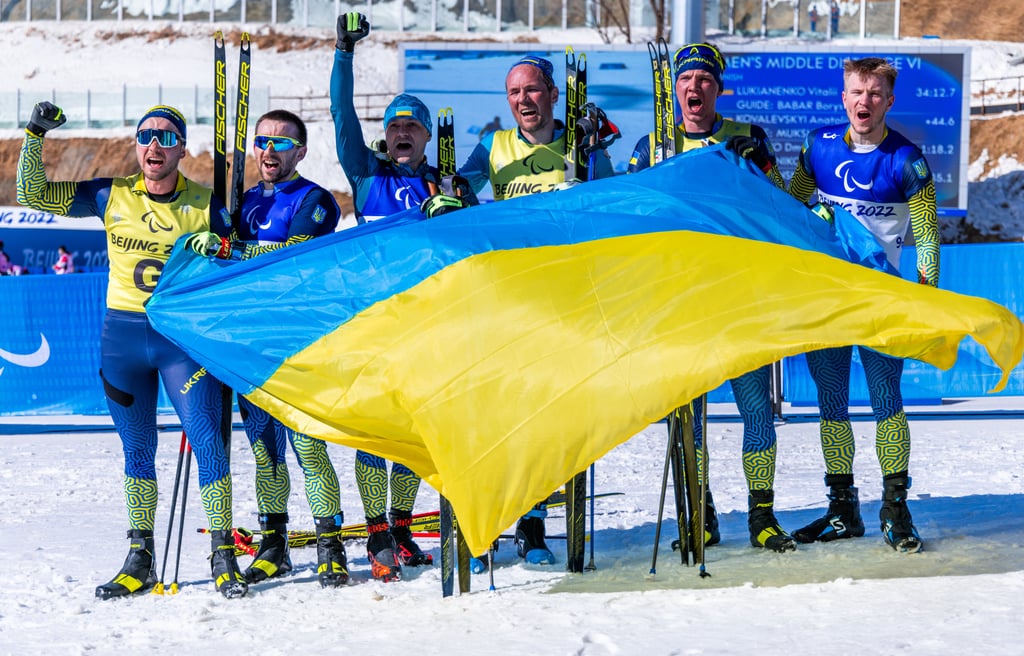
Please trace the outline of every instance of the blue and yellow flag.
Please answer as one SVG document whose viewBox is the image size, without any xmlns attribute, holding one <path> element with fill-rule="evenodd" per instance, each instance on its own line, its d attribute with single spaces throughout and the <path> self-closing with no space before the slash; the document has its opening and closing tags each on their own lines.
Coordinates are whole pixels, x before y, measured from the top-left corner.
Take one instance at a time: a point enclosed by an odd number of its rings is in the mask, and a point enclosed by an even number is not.
<svg viewBox="0 0 1024 656">
<path fill-rule="evenodd" d="M 571 189 L 471 208 L 426 221 L 415 210 L 223 268 L 177 248 L 146 310 L 154 326 L 206 366 L 212 373 L 296 430 L 405 463 L 451 500 L 473 553 L 482 553 L 501 531 L 576 473 L 677 406 L 737 376 L 783 357 L 824 347 L 858 344 L 947 368 L 954 364 L 959 342 L 968 334 L 983 345 L 1005 378 L 1024 353 L 1024 325 L 1001 305 L 905 281 L 888 271 L 883 251 L 852 217 L 840 210 L 834 228 L 796 201 L 738 165 L 729 152 L 715 148 L 675 158 L 638 174 L 591 182 Z"/>
</svg>

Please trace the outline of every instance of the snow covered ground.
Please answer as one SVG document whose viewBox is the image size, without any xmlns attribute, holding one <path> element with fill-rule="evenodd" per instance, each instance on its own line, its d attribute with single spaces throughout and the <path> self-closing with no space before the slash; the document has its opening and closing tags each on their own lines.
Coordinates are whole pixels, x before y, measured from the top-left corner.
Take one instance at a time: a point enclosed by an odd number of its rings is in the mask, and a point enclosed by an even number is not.
<svg viewBox="0 0 1024 656">
<path fill-rule="evenodd" d="M 650 574 L 665 445 L 664 425 L 653 425 L 596 462 L 596 490 L 625 493 L 596 500 L 595 571 L 570 576 L 562 568 L 528 566 L 516 559 L 511 541 L 501 540 L 491 592 L 487 575 L 473 575 L 471 594 L 442 599 L 439 567 L 411 570 L 405 581 L 385 584 L 371 580 L 362 541 L 347 543 L 353 580 L 345 589 L 323 590 L 316 581 L 314 550 L 294 549 L 295 571 L 285 579 L 256 585 L 244 600 L 223 600 L 209 579 L 207 537 L 194 532 L 205 525 L 194 473 L 190 482 L 177 595 L 149 595 L 109 602 L 95 601 L 92 590 L 117 572 L 126 551 L 120 443 L 106 419 L 96 418 L 94 427 L 73 426 L 67 418 L 0 420 L 0 483 L 5 491 L 4 530 L 0 532 L 0 654 L 101 654 L 148 650 L 197 654 L 248 652 L 275 655 L 352 653 L 557 654 L 744 654 L 782 650 L 794 654 L 830 651 L 858 654 L 1017 654 L 1024 599 L 1024 474 L 1024 402 L 1002 398 L 909 409 L 913 436 L 911 509 L 926 545 L 924 553 L 899 555 L 883 544 L 876 521 L 882 485 L 873 447 L 873 424 L 862 417 L 853 424 L 858 438 L 856 468 L 867 532 L 863 539 L 803 546 L 784 556 L 749 547 L 746 526 L 746 496 L 739 456 L 741 429 L 731 406 L 713 407 L 709 441 L 712 485 L 722 524 L 723 544 L 708 549 L 705 580 L 670 551 L 675 515 L 666 509 L 655 575 Z M 786 409 L 790 421 L 778 423 L 777 509 L 781 524 L 792 530 L 817 517 L 825 502 L 816 425 L 803 410 Z M 236 524 L 256 528 L 252 457 L 240 431 L 233 439 Z M 170 428 L 162 433 L 158 467 L 161 494 L 157 526 L 158 559 L 162 560 L 180 432 Z M 350 449 L 331 444 L 348 522 L 362 521 Z M 312 528 L 298 469 L 291 460 L 293 528 Z M 424 485 L 416 511 L 437 508 L 437 494 Z M 553 510 L 547 524 L 551 536 L 565 532 L 561 512 Z M 421 545 L 439 558 L 438 541 L 422 538 Z M 173 558 L 164 581 L 174 579 Z M 550 540 L 561 557 L 563 543 Z"/>
</svg>

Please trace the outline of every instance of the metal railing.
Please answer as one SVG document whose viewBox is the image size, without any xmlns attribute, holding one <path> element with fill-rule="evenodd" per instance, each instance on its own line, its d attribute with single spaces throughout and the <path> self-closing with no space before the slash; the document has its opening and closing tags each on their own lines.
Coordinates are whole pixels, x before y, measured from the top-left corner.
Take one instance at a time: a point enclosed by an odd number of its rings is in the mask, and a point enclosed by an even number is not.
<svg viewBox="0 0 1024 656">
<path fill-rule="evenodd" d="M 626 25 L 630 30 L 655 28 L 658 20 L 650 0 L 627 0 L 623 3 L 606 0 L 471 0 L 424 0 L 410 3 L 405 0 L 288 0 L 95 0 L 0 0 L 0 21 L 153 21 L 250 23 L 307 27 L 334 28 L 337 16 L 355 10 L 367 15 L 375 30 L 438 32 L 509 32 L 559 29 L 593 28 L 606 33 L 617 33 L 616 25 Z M 800 38 L 830 39 L 837 35 L 866 37 L 899 38 L 900 0 L 708 0 L 704 0 L 704 26 L 707 33 L 721 32 L 765 37 L 791 34 Z M 692 0 L 666 0 L 663 18 L 665 33 L 671 32 L 671 11 Z"/>
<path fill-rule="evenodd" d="M 971 85 L 972 93 L 971 114 L 984 114 L 997 111 L 1022 111 L 1024 107 L 1024 76 L 1010 76 L 998 78 L 991 78 L 972 81 Z"/>
<path fill-rule="evenodd" d="M 131 87 L 124 85 L 118 92 L 102 91 L 69 92 L 53 90 L 48 93 L 28 92 L 19 89 L 12 92 L 0 92 L 0 128 L 16 128 L 24 125 L 30 117 L 32 109 L 37 101 L 48 100 L 61 107 L 68 118 L 67 128 L 92 129 L 126 127 L 134 126 L 139 117 L 150 107 L 159 104 L 170 104 L 182 111 L 189 125 L 212 125 L 214 121 L 214 91 L 212 87 Z M 250 88 L 249 108 L 252 116 L 259 116 L 270 108 L 291 110 L 309 123 L 331 121 L 329 94 L 303 96 L 275 96 L 268 87 Z M 355 93 L 353 99 L 360 121 L 382 121 L 386 107 L 397 92 L 383 93 Z M 228 89 L 227 98 L 235 98 L 234 89 Z"/>
</svg>

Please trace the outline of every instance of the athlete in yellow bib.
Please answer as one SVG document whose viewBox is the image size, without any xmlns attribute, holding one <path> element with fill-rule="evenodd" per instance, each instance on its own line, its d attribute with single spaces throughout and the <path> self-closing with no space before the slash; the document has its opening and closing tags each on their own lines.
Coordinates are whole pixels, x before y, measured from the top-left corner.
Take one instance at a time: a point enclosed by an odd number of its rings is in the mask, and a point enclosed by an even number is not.
<svg viewBox="0 0 1024 656">
<path fill-rule="evenodd" d="M 144 592 L 156 583 L 153 531 L 157 504 L 156 452 L 157 444 L 156 412 L 159 376 L 182 424 L 197 459 L 200 492 L 212 537 L 211 571 L 218 590 L 228 598 L 244 596 L 248 588 L 235 560 L 232 530 L 232 489 L 227 456 L 220 433 L 221 383 L 149 325 L 144 309 L 177 239 L 187 233 L 210 231 L 227 238 L 231 220 L 221 200 L 212 196 L 211 190 L 184 177 L 177 168 L 185 153 L 186 123 L 180 111 L 167 105 L 150 108 L 137 125 L 135 149 L 140 173 L 122 178 L 98 178 L 81 182 L 49 182 L 41 159 L 44 133 L 67 121 L 61 109 L 48 101 L 37 104 L 28 123 L 17 170 L 17 200 L 25 206 L 71 217 L 98 216 L 104 221 L 110 262 L 106 312 L 101 341 L 101 376 L 111 416 L 121 439 L 124 453 L 124 490 L 128 512 L 129 554 L 115 579 L 96 588 L 96 597 L 107 599 Z"/>
<path fill-rule="evenodd" d="M 469 182 L 476 193 L 489 183 L 496 201 L 555 190 L 565 182 L 565 126 L 553 117 L 559 93 L 552 77 L 553 65 L 546 59 L 529 53 L 511 67 L 506 77 L 506 95 L 517 127 L 490 133 L 481 140 L 459 171 Z M 534 564 L 554 564 L 555 558 L 545 542 L 546 504 L 540 503 L 517 522 L 515 539 L 519 556 Z M 598 150 L 593 160 L 593 178 L 611 177 L 615 173 L 605 150 Z M 489 564 L 481 557 L 473 559 L 473 571 L 483 571 Z"/>
</svg>

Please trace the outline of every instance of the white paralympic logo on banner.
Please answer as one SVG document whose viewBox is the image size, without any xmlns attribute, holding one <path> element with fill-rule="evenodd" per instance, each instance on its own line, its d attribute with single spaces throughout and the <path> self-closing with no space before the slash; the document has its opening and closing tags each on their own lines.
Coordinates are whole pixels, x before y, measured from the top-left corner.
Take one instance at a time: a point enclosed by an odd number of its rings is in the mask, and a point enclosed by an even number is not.
<svg viewBox="0 0 1024 656">
<path fill-rule="evenodd" d="M 15 365 L 23 367 L 40 367 L 48 361 L 50 354 L 50 349 L 47 341 L 44 335 L 40 332 L 40 338 L 41 342 L 40 346 L 35 352 L 26 354 L 19 354 L 0 349 L 0 358 Z M 4 371 L 4 367 L 0 367 L 0 376 Z"/>
</svg>

